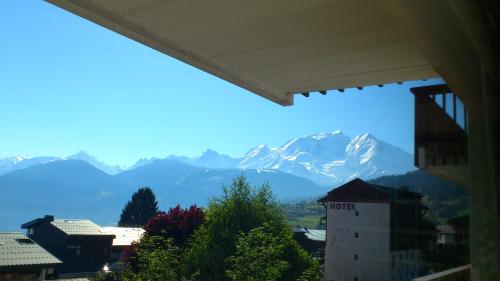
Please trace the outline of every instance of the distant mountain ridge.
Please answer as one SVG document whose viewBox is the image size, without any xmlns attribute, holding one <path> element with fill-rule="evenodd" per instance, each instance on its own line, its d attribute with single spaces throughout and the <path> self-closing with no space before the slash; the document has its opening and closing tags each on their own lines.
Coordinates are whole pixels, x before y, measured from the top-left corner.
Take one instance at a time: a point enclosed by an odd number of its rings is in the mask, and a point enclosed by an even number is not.
<svg viewBox="0 0 500 281">
<path fill-rule="evenodd" d="M 125 170 L 126 169 L 117 165 L 113 166 L 100 161 L 94 157 L 83 151 L 77 153 L 64 158 L 58 157 L 49 156 L 33 157 L 33 158 L 25 156 L 17 156 L 0 158 L 0 176 L 14 171 L 27 168 L 38 165 L 61 160 L 81 160 L 86 162 L 98 169 L 108 174 L 112 175 L 117 174 Z"/>
<path fill-rule="evenodd" d="M 188 206 L 194 204 L 205 206 L 212 197 L 222 195 L 222 186 L 230 184 L 233 178 L 243 175 L 254 185 L 269 183 L 275 195 L 279 200 L 323 194 L 327 188 L 321 187 L 306 179 L 278 171 L 227 169 L 209 169 L 195 166 L 172 159 L 163 159 L 112 176 L 81 160 L 57 160 L 8 173 L 0 177 L 0 230 L 17 230 L 22 223 L 45 214 L 52 214 L 60 217 L 75 218 L 87 218 L 104 225 L 112 225 L 116 223 L 123 207 L 134 191 L 143 186 L 152 187 L 163 210 L 176 205 Z"/>
<path fill-rule="evenodd" d="M 172 155 L 165 158 L 140 159 L 133 166 L 128 168 L 108 165 L 83 151 L 65 158 L 48 157 L 26 158 L 18 157 L 0 158 L 0 175 L 19 169 L 58 160 L 72 159 L 85 161 L 95 167 L 111 175 L 133 170 L 156 161 L 174 160 L 195 166 L 213 169 L 236 169 L 275 170 L 306 178 L 320 185 L 338 185 L 357 177 L 365 179 L 370 179 L 386 175 L 402 174 L 414 170 L 413 163 L 413 155 L 383 141 L 368 133 L 352 138 L 337 130 L 333 132 L 324 132 L 293 139 L 286 142 L 278 148 L 271 148 L 263 144 L 251 149 L 242 157 L 234 158 L 209 149 L 200 156 L 192 158 Z"/>
</svg>

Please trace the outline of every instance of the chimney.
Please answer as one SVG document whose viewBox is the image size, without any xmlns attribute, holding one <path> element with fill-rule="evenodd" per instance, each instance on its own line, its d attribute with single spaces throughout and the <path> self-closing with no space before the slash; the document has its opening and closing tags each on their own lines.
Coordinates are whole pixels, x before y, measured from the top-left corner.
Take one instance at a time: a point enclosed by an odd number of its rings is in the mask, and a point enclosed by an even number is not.
<svg viewBox="0 0 500 281">
<path fill-rule="evenodd" d="M 44 221 L 49 222 L 55 221 L 54 220 L 54 216 L 52 215 L 45 215 L 44 217 Z"/>
</svg>

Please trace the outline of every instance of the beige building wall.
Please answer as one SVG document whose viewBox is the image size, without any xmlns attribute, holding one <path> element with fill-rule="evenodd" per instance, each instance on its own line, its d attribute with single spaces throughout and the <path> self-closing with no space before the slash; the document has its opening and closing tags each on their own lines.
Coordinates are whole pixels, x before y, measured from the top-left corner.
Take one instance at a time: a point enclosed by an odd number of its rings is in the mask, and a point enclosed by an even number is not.
<svg viewBox="0 0 500 281">
<path fill-rule="evenodd" d="M 390 203 L 361 203 L 327 202 L 327 231 L 325 255 L 325 280 L 330 281 L 387 281 L 391 280 L 390 226 Z"/>
</svg>

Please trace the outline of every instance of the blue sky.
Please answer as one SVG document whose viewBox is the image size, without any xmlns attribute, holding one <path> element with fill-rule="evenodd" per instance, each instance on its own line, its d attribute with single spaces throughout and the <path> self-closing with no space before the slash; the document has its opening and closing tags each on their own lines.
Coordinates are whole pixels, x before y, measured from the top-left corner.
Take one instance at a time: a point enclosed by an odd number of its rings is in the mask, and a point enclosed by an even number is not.
<svg viewBox="0 0 500 281">
<path fill-rule="evenodd" d="M 368 132 L 411 153 L 413 146 L 413 98 L 407 89 L 413 86 L 436 83 L 437 80 L 410 82 L 399 85 L 388 85 L 382 88 L 368 87 L 363 90 L 349 89 L 342 94 L 331 90 L 327 96 L 313 94 L 308 98 L 297 96 L 293 107 L 282 107 L 240 88 L 42 1 L 28 0 L 24 1 L 0 1 L 0 156 L 23 155 L 39 156 L 44 155 L 65 156 L 84 150 L 110 164 L 129 165 L 143 157 L 162 157 L 170 154 L 197 156 L 208 148 L 234 156 L 241 155 L 261 142 L 276 147 L 288 139 L 322 131 L 333 131 L 339 129 L 351 136 Z"/>
</svg>

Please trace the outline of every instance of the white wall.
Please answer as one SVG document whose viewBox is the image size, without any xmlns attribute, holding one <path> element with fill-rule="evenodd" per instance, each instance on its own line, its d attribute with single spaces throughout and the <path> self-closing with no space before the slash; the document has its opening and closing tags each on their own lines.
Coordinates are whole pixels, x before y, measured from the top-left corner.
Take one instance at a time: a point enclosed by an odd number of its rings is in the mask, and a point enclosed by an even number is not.
<svg viewBox="0 0 500 281">
<path fill-rule="evenodd" d="M 390 236 L 390 205 L 387 203 L 360 203 L 328 202 L 327 207 L 327 240 L 325 252 L 325 280 L 344 281 L 354 281 L 356 276 L 358 281 L 391 281 L 391 273 Z M 358 238 L 355 237 L 355 233 L 358 233 Z M 355 261 L 355 255 L 359 257 Z"/>
</svg>

